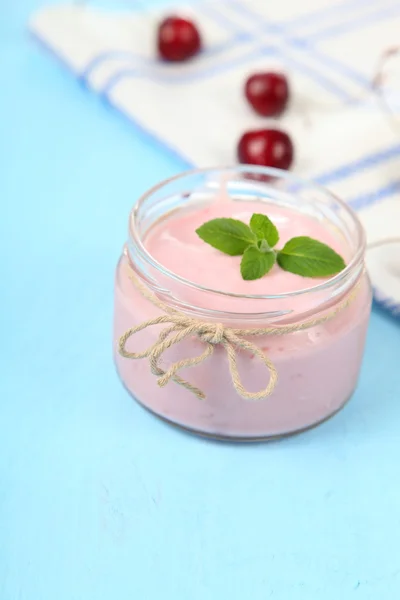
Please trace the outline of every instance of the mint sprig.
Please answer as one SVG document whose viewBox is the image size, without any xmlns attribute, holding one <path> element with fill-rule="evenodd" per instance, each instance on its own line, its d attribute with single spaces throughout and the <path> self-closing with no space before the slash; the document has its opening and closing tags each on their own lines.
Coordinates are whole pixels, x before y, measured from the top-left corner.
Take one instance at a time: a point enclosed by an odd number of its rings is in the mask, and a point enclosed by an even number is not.
<svg viewBox="0 0 400 600">
<path fill-rule="evenodd" d="M 327 245 L 309 237 L 305 236 L 295 237 L 288 241 L 280 251 L 273 248 L 279 242 L 279 233 L 275 225 L 266 215 L 258 214 L 253 214 L 249 225 L 231 218 L 217 218 L 203 224 L 196 231 L 200 238 L 213 247 L 231 256 L 243 255 L 240 267 L 241 275 L 244 280 L 253 280 L 261 278 L 269 272 L 276 262 L 282 269 L 304 277 L 319 278 L 331 276 L 343 270 L 346 266 L 343 258 Z"/>
</svg>

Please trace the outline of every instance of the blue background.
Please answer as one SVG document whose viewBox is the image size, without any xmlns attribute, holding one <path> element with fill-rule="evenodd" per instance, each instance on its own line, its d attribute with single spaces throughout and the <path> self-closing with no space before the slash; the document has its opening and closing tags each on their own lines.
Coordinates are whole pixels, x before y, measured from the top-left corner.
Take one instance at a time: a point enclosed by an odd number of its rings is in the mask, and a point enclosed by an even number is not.
<svg viewBox="0 0 400 600">
<path fill-rule="evenodd" d="M 334 419 L 304 435 L 278 442 L 248 446 L 207 442 L 169 428 L 139 408 L 122 388 L 114 371 L 111 353 L 112 296 L 114 267 L 125 238 L 128 212 L 138 196 L 154 183 L 186 167 L 87 91 L 24 32 L 27 15 L 41 4 L 38 0 L 0 1 L 0 63 L 3 83 L 0 98 L 1 295 L 0 458 L 0 600 L 133 600 L 215 600 L 219 599 L 283 600 L 392 599 L 400 597 L 400 434 L 399 323 L 377 310 L 373 311 L 362 377 L 353 401 Z"/>
</svg>

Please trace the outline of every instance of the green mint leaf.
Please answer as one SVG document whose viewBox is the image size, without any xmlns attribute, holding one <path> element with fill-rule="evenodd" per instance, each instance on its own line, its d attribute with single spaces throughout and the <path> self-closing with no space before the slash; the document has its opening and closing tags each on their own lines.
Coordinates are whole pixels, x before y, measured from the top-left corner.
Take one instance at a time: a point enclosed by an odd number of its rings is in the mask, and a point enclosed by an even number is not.
<svg viewBox="0 0 400 600">
<path fill-rule="evenodd" d="M 307 277 L 326 277 L 336 274 L 344 269 L 346 265 L 342 257 L 331 248 L 325 244 L 306 236 L 294 237 L 286 243 L 282 250 L 277 253 L 277 262 L 281 268 L 292 273 Z"/>
<path fill-rule="evenodd" d="M 242 258 L 240 267 L 242 278 L 245 280 L 254 280 L 262 277 L 272 269 L 276 259 L 275 251 L 263 252 L 256 246 L 250 246 L 245 251 Z"/>
<path fill-rule="evenodd" d="M 250 228 L 256 235 L 259 240 L 266 240 L 269 246 L 274 247 L 279 240 L 279 235 L 278 231 L 276 227 L 273 223 L 266 215 L 260 214 L 253 214 L 250 221 Z"/>
<path fill-rule="evenodd" d="M 241 221 L 230 218 L 217 218 L 205 223 L 198 228 L 196 232 L 202 240 L 217 249 L 231 256 L 242 255 L 248 246 L 256 243 L 256 235 L 251 231 L 250 227 Z"/>
</svg>

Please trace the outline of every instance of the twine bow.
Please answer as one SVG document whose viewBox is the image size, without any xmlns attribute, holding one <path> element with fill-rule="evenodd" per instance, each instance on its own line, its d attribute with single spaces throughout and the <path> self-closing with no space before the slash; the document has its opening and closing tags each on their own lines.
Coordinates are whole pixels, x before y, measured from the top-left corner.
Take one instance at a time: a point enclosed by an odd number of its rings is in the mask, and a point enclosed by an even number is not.
<svg viewBox="0 0 400 600">
<path fill-rule="evenodd" d="M 157 384 L 163 388 L 171 379 L 194 394 L 200 399 L 204 399 L 205 395 L 202 391 L 178 375 L 179 370 L 200 364 L 212 356 L 217 345 L 222 346 L 226 351 L 233 384 L 239 395 L 248 400 L 258 400 L 271 394 L 276 385 L 277 379 L 277 372 L 275 367 L 265 354 L 254 344 L 238 336 L 233 329 L 227 328 L 220 323 L 212 323 L 199 321 L 183 315 L 168 314 L 147 321 L 125 332 L 119 340 L 119 351 L 122 356 L 133 359 L 148 358 L 152 373 L 158 377 Z M 242 349 L 258 357 L 267 368 L 270 374 L 269 382 L 266 388 L 258 392 L 252 393 L 247 391 L 241 382 L 237 366 L 236 353 L 237 349 Z M 160 365 L 160 358 L 167 349 L 185 339 L 196 335 L 198 339 L 206 344 L 206 348 L 202 354 L 196 357 L 184 359 L 174 363 L 165 372 Z M 127 352 L 126 347 L 127 340 L 145 328 L 164 323 L 170 325 L 161 331 L 156 342 L 144 351 L 139 353 Z"/>
<path fill-rule="evenodd" d="M 119 339 L 119 352 L 123 357 L 131 359 L 139 359 L 148 358 L 152 373 L 158 378 L 157 382 L 160 387 L 165 387 L 171 379 L 194 394 L 200 399 L 206 398 L 204 392 L 179 376 L 178 372 L 182 369 L 199 365 L 213 355 L 216 346 L 222 346 L 226 352 L 233 385 L 238 394 L 246 400 L 256 401 L 270 396 L 274 390 L 278 379 L 277 370 L 272 362 L 257 345 L 248 341 L 245 337 L 269 335 L 281 335 L 303 330 L 325 322 L 331 319 L 350 304 L 354 299 L 358 290 L 359 283 L 355 286 L 350 294 L 330 312 L 317 318 L 302 322 L 283 326 L 252 329 L 235 329 L 227 327 L 220 323 L 204 322 L 187 316 L 163 303 L 140 282 L 129 269 L 129 277 L 139 292 L 154 305 L 162 310 L 164 314 L 155 318 L 148 320 L 126 331 Z M 239 375 L 237 364 L 237 350 L 243 350 L 257 357 L 266 367 L 270 377 L 268 384 L 265 388 L 257 392 L 250 392 L 244 388 Z M 204 352 L 196 357 L 183 359 L 174 363 L 166 370 L 161 367 L 160 362 L 162 356 L 166 350 L 186 339 L 195 336 L 206 345 Z M 129 352 L 126 348 L 127 341 L 137 333 L 149 327 L 166 323 L 168 326 L 162 329 L 155 343 L 142 352 Z"/>
</svg>

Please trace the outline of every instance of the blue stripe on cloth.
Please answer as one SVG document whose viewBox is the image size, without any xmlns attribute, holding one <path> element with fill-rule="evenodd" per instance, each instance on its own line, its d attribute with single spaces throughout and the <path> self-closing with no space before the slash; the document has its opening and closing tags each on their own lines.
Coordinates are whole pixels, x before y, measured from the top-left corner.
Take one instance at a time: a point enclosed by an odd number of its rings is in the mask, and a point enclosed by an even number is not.
<svg viewBox="0 0 400 600">
<path fill-rule="evenodd" d="M 332 15 L 336 15 L 342 12 L 350 12 L 353 8 L 358 8 L 362 9 L 367 7 L 376 5 L 378 8 L 380 5 L 382 0 L 343 0 L 343 2 L 330 6 L 318 9 L 311 12 L 308 12 L 292 19 L 279 21 L 280 24 L 284 24 L 286 26 L 290 26 L 299 27 L 303 23 L 307 24 L 316 22 Z"/>
<path fill-rule="evenodd" d="M 353 96 L 344 90 L 333 81 L 312 67 L 301 62 L 280 49 L 279 54 L 283 61 L 292 66 L 300 72 L 308 76 L 316 83 L 334 95 L 347 103 L 352 102 L 353 100 Z"/>
<path fill-rule="evenodd" d="M 327 185 L 350 177 L 360 171 L 373 168 L 396 158 L 400 158 L 400 143 L 385 149 L 375 152 L 351 162 L 340 166 L 333 170 L 323 174 L 315 178 L 315 181 L 321 185 Z"/>
<path fill-rule="evenodd" d="M 250 60 L 264 56 L 272 56 L 277 55 L 281 57 L 283 61 L 292 66 L 309 77 L 325 89 L 345 102 L 349 102 L 353 101 L 353 97 L 323 75 L 311 67 L 300 62 L 291 56 L 272 46 L 260 47 L 247 53 L 240 57 L 236 57 L 221 64 L 217 64 L 205 70 L 172 77 L 169 73 L 152 72 L 146 69 L 134 68 L 126 68 L 120 69 L 111 75 L 105 84 L 101 93 L 106 95 L 110 93 L 113 88 L 126 78 L 149 78 L 153 81 L 171 84 L 184 84 L 215 76 L 232 69 Z"/>
<path fill-rule="evenodd" d="M 245 32 L 238 27 L 228 16 L 219 11 L 215 5 L 211 5 L 210 1 L 206 1 L 196 5 L 196 9 L 203 14 L 207 14 L 214 19 L 215 22 L 222 27 L 226 28 L 228 31 L 232 32 L 237 35 L 246 35 L 246 41 L 254 40 L 253 32 Z"/>
<path fill-rule="evenodd" d="M 120 51 L 116 50 L 114 51 L 110 50 L 98 54 L 88 62 L 84 69 L 79 76 L 82 81 L 86 81 L 95 70 L 105 62 L 112 60 L 127 60 L 138 61 L 143 66 L 147 65 L 153 67 L 157 65 L 158 61 L 141 56 L 129 51 Z"/>
<path fill-rule="evenodd" d="M 322 63 L 328 65 L 355 83 L 356 83 L 371 90 L 371 80 L 365 76 L 361 73 L 355 70 L 347 64 L 327 55 L 314 47 L 307 45 L 306 50 L 309 51 L 311 57 L 317 59 Z"/>
<path fill-rule="evenodd" d="M 97 55 L 89 61 L 81 73 L 80 78 L 84 81 L 88 79 L 96 69 L 106 62 L 112 60 L 128 60 L 132 62 L 131 68 L 144 68 L 148 67 L 152 68 L 156 67 L 160 67 L 160 61 L 156 58 L 150 58 L 142 56 L 130 51 L 108 50 Z M 240 34 L 237 34 L 232 38 L 219 44 L 216 44 L 202 51 L 202 56 L 209 56 L 230 49 L 235 42 L 242 41 Z"/>
<path fill-rule="evenodd" d="M 373 292 L 374 300 L 375 304 L 385 310 L 390 312 L 394 317 L 400 317 L 400 303 L 396 301 L 392 298 L 387 297 L 382 293 L 380 289 L 373 287 Z"/>
<path fill-rule="evenodd" d="M 170 74 L 156 73 L 151 73 L 137 69 L 128 68 L 126 69 L 121 69 L 109 77 L 101 93 L 108 95 L 113 88 L 123 80 L 130 77 L 147 77 L 156 82 L 162 82 L 170 84 L 185 84 L 194 81 L 200 81 L 205 78 L 211 77 L 234 68 L 252 59 L 262 57 L 265 53 L 273 57 L 276 53 L 276 48 L 270 47 L 253 49 L 249 52 L 239 57 L 236 57 L 223 63 L 214 65 L 213 67 L 197 72 L 189 73 L 179 76 L 175 76 L 172 78 Z"/>
<path fill-rule="evenodd" d="M 376 204 L 381 201 L 386 199 L 391 196 L 400 193 L 400 179 L 392 182 L 383 187 L 368 193 L 362 194 L 359 196 L 349 200 L 348 203 L 355 211 L 360 210 L 371 206 Z"/>
<path fill-rule="evenodd" d="M 345 34 L 350 31 L 355 31 L 361 29 L 364 25 L 368 25 L 387 18 L 400 15 L 400 5 L 398 2 L 394 5 L 363 16 L 357 16 L 352 20 L 323 29 L 317 33 L 308 35 L 308 39 L 313 40 L 325 40 L 331 37 L 339 36 Z"/>
<path fill-rule="evenodd" d="M 289 45 L 301 51 L 307 52 L 311 59 L 315 60 L 334 69 L 338 73 L 346 77 L 354 83 L 370 89 L 371 87 L 371 81 L 365 76 L 351 67 L 347 63 L 343 63 L 334 57 L 329 56 L 322 52 L 309 42 L 311 40 L 295 36 L 293 37 L 288 29 L 281 25 L 275 24 L 271 24 L 271 28 L 282 35 L 282 39 Z"/>
</svg>

